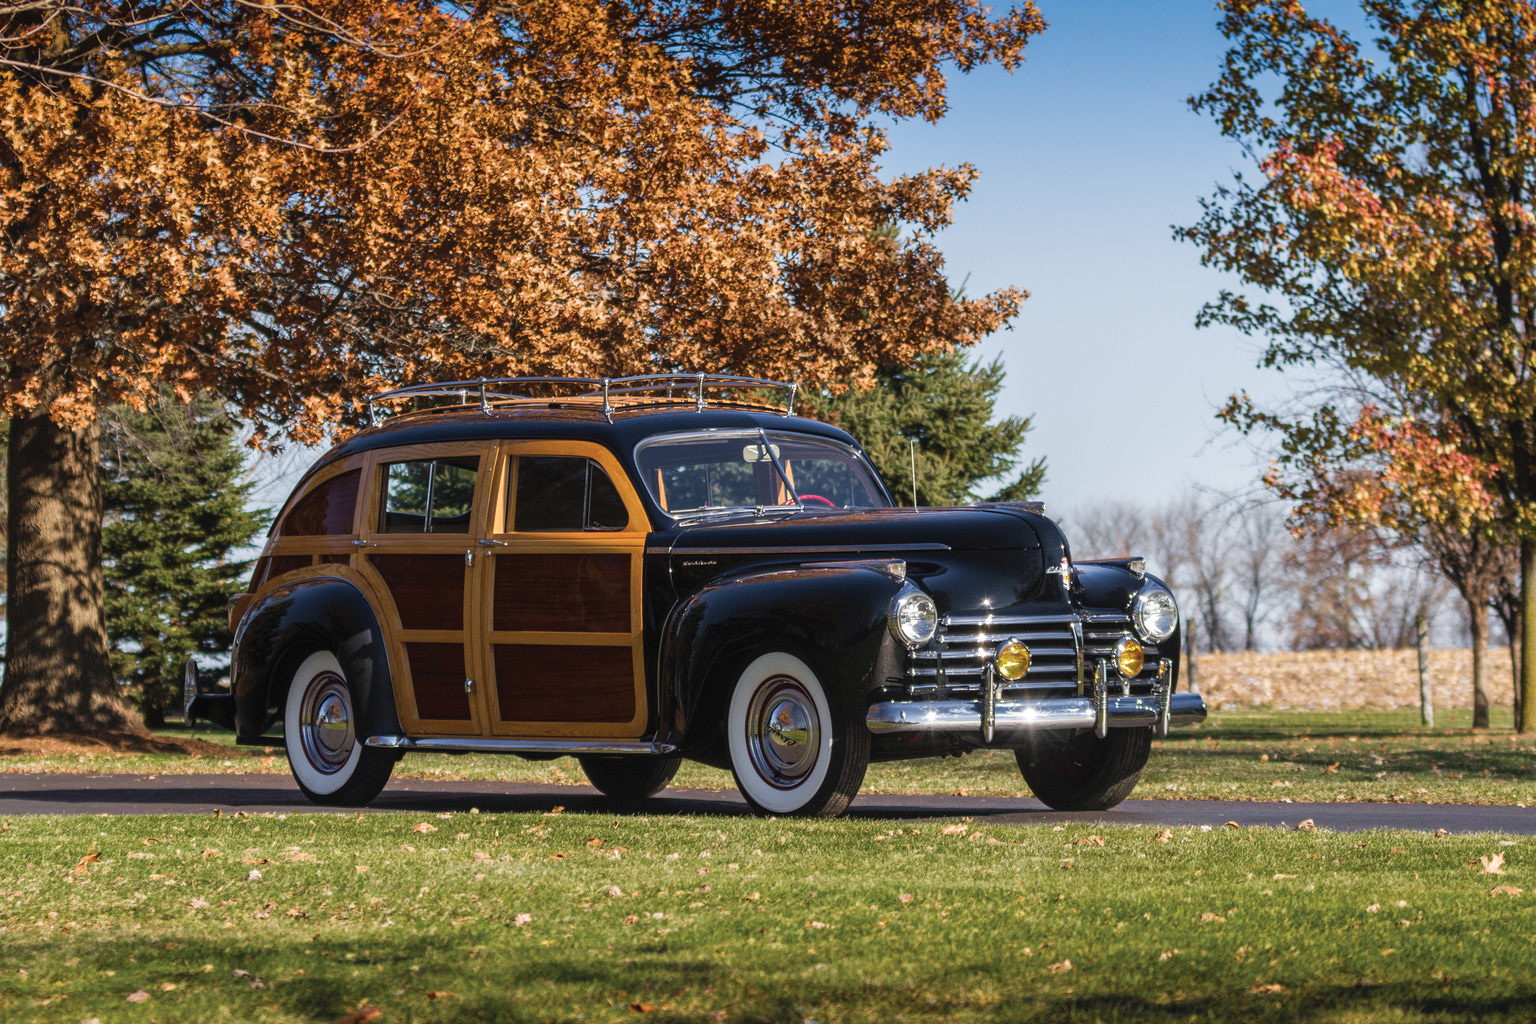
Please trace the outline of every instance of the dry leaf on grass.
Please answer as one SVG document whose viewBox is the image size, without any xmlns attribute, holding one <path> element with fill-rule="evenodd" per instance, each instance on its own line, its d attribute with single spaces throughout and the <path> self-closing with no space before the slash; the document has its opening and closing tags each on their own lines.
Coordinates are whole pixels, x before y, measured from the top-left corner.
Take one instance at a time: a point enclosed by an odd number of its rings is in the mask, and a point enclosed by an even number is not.
<svg viewBox="0 0 1536 1024">
<path fill-rule="evenodd" d="M 207 848 L 203 850 L 201 855 L 206 858 L 218 857 L 221 856 L 221 851 L 211 848 Z"/>
<path fill-rule="evenodd" d="M 437 831 L 437 826 L 433 825 L 428 822 L 421 822 L 412 827 L 411 832 L 416 833 L 425 834 Z"/>
<path fill-rule="evenodd" d="M 167 981 L 160 984 L 159 988 L 163 991 L 174 991 L 178 987 L 176 983 Z"/>
<path fill-rule="evenodd" d="M 553 816 L 561 814 L 565 809 L 563 805 L 557 805 L 547 812 L 546 816 Z"/>
<path fill-rule="evenodd" d="M 1158 957 L 1158 962 L 1165 962 L 1178 955 L 1182 955 L 1182 950 L 1176 949 L 1161 952 Z"/>
<path fill-rule="evenodd" d="M 256 869 L 252 869 L 247 876 L 247 881 L 252 881 L 259 880 L 263 877 L 261 872 Z"/>
<path fill-rule="evenodd" d="M 1105 841 L 1100 837 L 1095 835 L 1089 837 L 1073 839 L 1069 845 L 1078 846 L 1095 845 L 1101 847 L 1105 846 Z"/>
<path fill-rule="evenodd" d="M 1048 965 L 1047 970 L 1053 974 L 1060 974 L 1072 971 L 1074 968 L 1070 959 L 1062 959 L 1064 960 Z"/>
<path fill-rule="evenodd" d="M 133 992 L 126 997 L 126 1001 L 130 1003 L 140 1003 L 150 998 L 149 992 L 141 989 Z"/>
<path fill-rule="evenodd" d="M 1490 895 L 1503 895 L 1516 896 L 1520 895 L 1523 891 L 1521 887 L 1506 885 L 1501 885 L 1490 890 Z"/>
<path fill-rule="evenodd" d="M 367 1024 L 383 1016 L 383 1011 L 377 1007 L 371 1006 L 365 1006 L 339 1019 L 335 1024 Z"/>
<path fill-rule="evenodd" d="M 532 918 L 531 914 L 525 913 L 518 913 L 513 920 L 513 925 L 519 927 L 524 926 L 531 922 Z"/>
<path fill-rule="evenodd" d="M 97 863 L 100 859 L 99 854 L 92 850 L 80 858 L 73 870 L 73 873 L 81 875 L 88 873 L 90 864 Z"/>
<path fill-rule="evenodd" d="M 1277 994 L 1284 991 L 1284 987 L 1279 983 L 1261 983 L 1255 985 L 1249 990 L 1252 994 L 1261 995 L 1268 995 Z"/>
<path fill-rule="evenodd" d="M 1203 912 L 1198 919 L 1201 923 L 1225 923 L 1227 918 L 1212 912 Z"/>
<path fill-rule="evenodd" d="M 657 1007 L 653 1004 L 640 1002 L 630 1003 L 630 1009 L 635 1012 L 640 1013 L 644 1013 L 653 1012 Z"/>
<path fill-rule="evenodd" d="M 1235 830 L 1239 830 L 1243 827 L 1238 823 L 1234 821 L 1226 821 L 1223 827 Z"/>
<path fill-rule="evenodd" d="M 961 823 L 954 823 L 944 827 L 940 830 L 942 835 L 964 835 L 968 830 L 968 825 Z"/>
<path fill-rule="evenodd" d="M 456 994 L 450 991 L 438 990 L 434 990 L 427 993 L 428 1000 L 436 1000 L 450 998 L 457 998 Z"/>
<path fill-rule="evenodd" d="M 1481 856 L 1479 859 L 1481 863 L 1483 873 L 1488 874 L 1504 874 L 1504 870 L 1505 858 L 1503 853 L 1495 853 L 1491 858 L 1487 856 Z"/>
<path fill-rule="evenodd" d="M 1315 824 L 1313 819 L 1309 818 L 1297 823 L 1296 830 L 1299 831 L 1315 831 Z"/>
<path fill-rule="evenodd" d="M 1166 843 L 1170 842 L 1173 837 L 1173 833 L 1171 829 L 1166 828 L 1161 830 L 1148 840 L 1149 842 Z"/>
<path fill-rule="evenodd" d="M 621 889 L 617 886 L 609 886 L 605 891 L 608 896 L 613 897 L 621 897 L 623 894 Z"/>
<path fill-rule="evenodd" d="M 899 903 L 907 904 L 911 903 L 914 897 L 911 894 L 903 893 L 898 896 Z"/>
</svg>

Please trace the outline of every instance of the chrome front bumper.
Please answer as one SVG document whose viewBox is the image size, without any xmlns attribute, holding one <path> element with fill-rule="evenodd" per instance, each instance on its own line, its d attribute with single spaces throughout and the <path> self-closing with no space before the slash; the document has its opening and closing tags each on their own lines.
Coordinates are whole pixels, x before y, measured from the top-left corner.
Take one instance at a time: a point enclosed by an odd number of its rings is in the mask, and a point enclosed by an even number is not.
<svg viewBox="0 0 1536 1024">
<path fill-rule="evenodd" d="M 1077 697 L 1022 701 L 996 701 L 992 709 L 994 733 L 1000 737 L 1012 732 L 1065 729 L 1156 727 L 1164 735 L 1168 724 L 1200 723 L 1207 718 L 1207 708 L 1200 694 L 1176 693 L 1167 695 L 1103 697 L 1103 714 L 1093 698 Z M 920 701 L 880 703 L 870 707 L 866 717 L 867 727 L 876 735 L 907 733 L 984 734 L 984 701 Z"/>
</svg>

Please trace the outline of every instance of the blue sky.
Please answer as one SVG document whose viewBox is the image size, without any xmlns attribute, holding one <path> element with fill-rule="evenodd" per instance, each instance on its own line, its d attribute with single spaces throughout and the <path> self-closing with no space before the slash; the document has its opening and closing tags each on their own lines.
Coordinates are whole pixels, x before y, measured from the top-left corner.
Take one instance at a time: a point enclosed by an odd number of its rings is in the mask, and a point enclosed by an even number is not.
<svg viewBox="0 0 1536 1024">
<path fill-rule="evenodd" d="M 1161 500 L 1194 483 L 1230 490 L 1255 487 L 1262 468 L 1248 445 L 1221 431 L 1213 413 L 1230 392 L 1245 388 L 1259 395 L 1283 395 L 1286 382 L 1276 373 L 1255 369 L 1260 342 L 1222 329 L 1194 329 L 1195 313 L 1229 281 L 1200 265 L 1196 247 L 1173 240 L 1170 225 L 1194 222 L 1200 198 L 1247 164 L 1238 146 L 1221 138 L 1212 122 L 1190 111 L 1184 100 L 1215 79 L 1226 47 L 1209 0 L 1037 0 L 1051 27 L 1026 47 L 1026 63 L 1012 76 L 992 68 L 950 78 L 950 114 L 937 125 L 903 123 L 891 130 L 890 172 L 971 162 L 983 173 L 970 199 L 956 208 L 954 225 L 938 237 L 952 282 L 966 280 L 971 295 L 1014 284 L 1032 292 L 1011 332 L 999 332 L 979 348 L 983 355 L 1002 354 L 1009 373 L 999 412 L 1035 416 L 1027 451 L 1050 461 L 1044 497 L 1056 510 L 1077 509 L 1105 499 Z M 1336 0 L 1307 7 L 1358 26 L 1358 6 Z"/>
</svg>

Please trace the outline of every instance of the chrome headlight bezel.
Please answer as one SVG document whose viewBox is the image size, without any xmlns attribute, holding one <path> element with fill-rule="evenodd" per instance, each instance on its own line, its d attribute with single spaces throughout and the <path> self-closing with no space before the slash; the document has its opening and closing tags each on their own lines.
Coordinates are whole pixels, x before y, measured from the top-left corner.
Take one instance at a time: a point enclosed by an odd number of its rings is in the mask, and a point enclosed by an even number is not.
<svg viewBox="0 0 1536 1024">
<path fill-rule="evenodd" d="M 932 597 L 916 586 L 908 582 L 892 600 L 888 614 L 888 624 L 891 634 L 911 649 L 922 647 L 936 636 L 938 625 L 937 607 Z"/>
<path fill-rule="evenodd" d="M 1146 642 L 1159 643 L 1171 637 L 1178 626 L 1180 615 L 1177 602 L 1171 592 L 1162 586 L 1150 585 L 1142 589 L 1133 600 L 1131 616 L 1138 637 Z"/>
</svg>

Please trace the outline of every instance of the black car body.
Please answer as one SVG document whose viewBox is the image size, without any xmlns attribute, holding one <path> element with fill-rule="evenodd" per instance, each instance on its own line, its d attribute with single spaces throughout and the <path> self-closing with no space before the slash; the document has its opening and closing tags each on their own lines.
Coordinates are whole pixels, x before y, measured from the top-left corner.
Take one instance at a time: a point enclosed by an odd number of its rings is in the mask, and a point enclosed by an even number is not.
<svg viewBox="0 0 1536 1024">
<path fill-rule="evenodd" d="M 400 414 L 339 444 L 314 464 L 288 501 L 231 619 L 236 638 L 229 695 L 187 693 L 188 713 L 234 726 L 241 742 L 272 743 L 280 727 L 299 785 L 317 802 L 364 804 L 380 790 L 394 761 L 411 749 L 578 756 L 592 783 L 615 799 L 641 799 L 662 789 L 684 757 L 732 770 L 753 808 L 770 813 L 837 814 L 854 797 L 868 761 L 1013 748 L 1029 786 L 1052 806 L 1098 808 L 1120 801 L 1136 783 L 1154 731 L 1206 716 L 1198 695 L 1178 694 L 1179 640 L 1177 604 L 1137 558 L 1074 563 L 1065 534 L 1035 503 L 1000 503 L 954 508 L 898 508 L 852 437 L 831 425 L 792 415 L 793 387 L 753 380 L 690 375 L 607 381 L 474 381 L 381 395 L 381 403 L 457 396 L 461 404 Z M 783 411 L 756 398 L 769 387 L 789 396 Z"/>
</svg>

